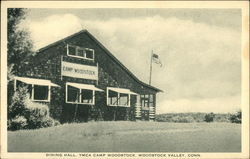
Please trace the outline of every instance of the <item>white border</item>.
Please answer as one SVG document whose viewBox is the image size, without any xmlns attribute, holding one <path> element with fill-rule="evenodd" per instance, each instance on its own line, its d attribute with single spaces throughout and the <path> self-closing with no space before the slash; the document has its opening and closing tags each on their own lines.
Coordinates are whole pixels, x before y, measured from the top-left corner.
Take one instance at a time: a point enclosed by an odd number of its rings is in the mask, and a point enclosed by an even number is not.
<svg viewBox="0 0 250 159">
<path fill-rule="evenodd" d="M 7 106 L 6 108 L 7 100 L 7 84 L 7 64 L 6 66 L 7 58 L 6 54 L 7 46 L 7 30 L 6 32 L 7 24 L 7 7 L 32 8 L 240 8 L 242 11 L 242 68 L 242 96 L 241 100 L 242 106 L 242 121 L 243 119 L 242 128 L 242 153 L 199 153 L 202 157 L 201 158 L 245 158 L 249 158 L 249 2 L 247 1 L 142 1 L 124 1 L 120 2 L 112 1 L 92 1 L 94 2 L 87 1 L 83 2 L 79 1 L 74 1 L 73 3 L 70 1 L 7 1 L 1 1 L 1 16 L 5 18 L 1 18 L 1 86 L 1 144 L 1 158 L 46 158 L 45 153 L 7 153 L 7 126 L 6 122 Z"/>
</svg>

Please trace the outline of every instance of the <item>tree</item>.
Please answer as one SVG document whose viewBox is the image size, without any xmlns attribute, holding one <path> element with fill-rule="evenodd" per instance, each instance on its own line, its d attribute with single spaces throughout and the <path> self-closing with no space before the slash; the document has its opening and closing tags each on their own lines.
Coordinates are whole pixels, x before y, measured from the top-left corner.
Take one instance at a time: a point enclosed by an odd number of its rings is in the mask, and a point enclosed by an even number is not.
<svg viewBox="0 0 250 159">
<path fill-rule="evenodd" d="M 27 12 L 27 9 L 19 8 L 9 8 L 7 12 L 8 12 L 8 16 L 7 29 L 8 31 L 7 36 L 8 40 L 7 47 L 7 52 L 8 78 L 8 82 L 12 80 L 12 76 L 16 74 L 26 63 L 27 65 L 28 58 L 32 55 L 34 55 L 33 48 L 33 44 L 27 31 L 20 27 L 21 22 L 25 19 L 25 16 Z"/>
<path fill-rule="evenodd" d="M 29 57 L 34 54 L 33 49 L 33 45 L 28 32 L 24 28 L 20 27 L 21 22 L 25 19 L 25 16 L 27 12 L 27 9 L 19 8 L 8 8 L 7 13 L 7 66 L 7 70 L 8 92 L 7 101 L 8 107 L 11 103 L 11 98 L 14 94 L 13 89 L 14 91 L 14 86 L 13 77 L 22 73 L 22 69 L 25 65 L 29 64 L 28 61 Z"/>
<path fill-rule="evenodd" d="M 8 105 L 8 120 L 12 120 L 13 119 L 17 116 L 23 116 L 25 112 L 26 108 L 26 102 L 29 98 L 28 89 L 27 87 L 18 87 L 20 88 L 16 91 L 15 91 L 14 95 L 13 95 L 11 100 L 11 104 Z"/>
<path fill-rule="evenodd" d="M 239 111 L 238 111 L 234 114 L 230 115 L 230 121 L 233 123 L 241 123 L 242 121 L 242 113 L 240 109 Z"/>
<path fill-rule="evenodd" d="M 205 117 L 204 121 L 209 122 L 213 122 L 214 120 L 215 114 L 211 112 L 211 113 L 205 115 Z"/>
</svg>

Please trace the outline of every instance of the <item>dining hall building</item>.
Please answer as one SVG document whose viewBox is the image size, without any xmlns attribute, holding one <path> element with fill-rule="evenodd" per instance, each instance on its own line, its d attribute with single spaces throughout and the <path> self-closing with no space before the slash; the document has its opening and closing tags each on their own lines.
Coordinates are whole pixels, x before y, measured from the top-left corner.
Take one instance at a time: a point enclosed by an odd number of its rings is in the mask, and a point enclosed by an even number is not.
<svg viewBox="0 0 250 159">
<path fill-rule="evenodd" d="M 132 73 L 93 36 L 87 30 L 83 30 L 38 50 L 35 56 L 30 59 L 30 63 L 28 67 L 24 67 L 22 71 L 14 79 L 14 88 L 16 89 L 20 84 L 27 85 L 30 95 L 31 100 L 37 102 L 45 103 L 49 106 L 50 116 L 58 120 L 62 123 L 69 122 L 79 122 L 93 120 L 154 120 L 156 108 L 156 94 L 162 91 L 141 81 Z"/>
</svg>

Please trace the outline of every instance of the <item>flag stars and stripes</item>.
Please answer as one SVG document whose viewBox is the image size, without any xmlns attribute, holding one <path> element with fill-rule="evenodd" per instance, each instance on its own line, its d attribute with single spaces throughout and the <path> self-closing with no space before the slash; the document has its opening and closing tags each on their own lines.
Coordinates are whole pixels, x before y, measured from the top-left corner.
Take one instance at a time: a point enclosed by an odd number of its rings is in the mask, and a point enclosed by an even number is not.
<svg viewBox="0 0 250 159">
<path fill-rule="evenodd" d="M 160 60 L 158 55 L 154 53 L 152 55 L 152 61 L 157 64 L 160 64 L 160 67 L 162 67 L 162 64 Z"/>
</svg>

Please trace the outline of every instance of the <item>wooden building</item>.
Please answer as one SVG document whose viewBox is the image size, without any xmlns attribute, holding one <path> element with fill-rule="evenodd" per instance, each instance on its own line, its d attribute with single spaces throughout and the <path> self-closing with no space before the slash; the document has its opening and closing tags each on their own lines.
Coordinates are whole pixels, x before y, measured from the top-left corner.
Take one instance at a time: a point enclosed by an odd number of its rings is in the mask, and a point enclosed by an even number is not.
<svg viewBox="0 0 250 159">
<path fill-rule="evenodd" d="M 141 81 L 134 75 L 119 61 L 94 37 L 86 30 L 83 30 L 40 49 L 32 59 L 29 66 L 24 68 L 15 78 L 15 89 L 21 83 L 29 86 L 29 91 L 31 95 L 31 100 L 39 102 L 44 102 L 49 105 L 50 115 L 54 118 L 59 120 L 63 123 L 66 122 L 96 120 L 155 120 L 156 93 L 162 91 Z"/>
</svg>

